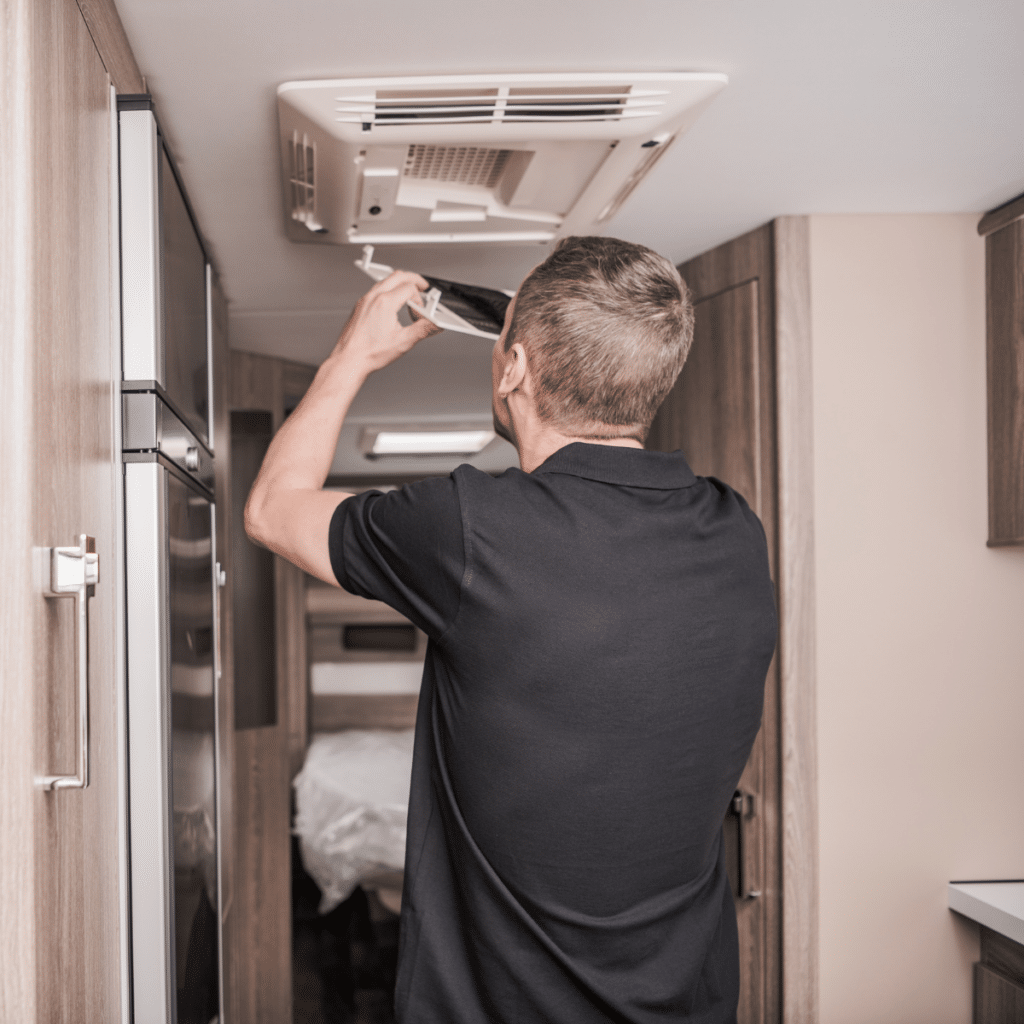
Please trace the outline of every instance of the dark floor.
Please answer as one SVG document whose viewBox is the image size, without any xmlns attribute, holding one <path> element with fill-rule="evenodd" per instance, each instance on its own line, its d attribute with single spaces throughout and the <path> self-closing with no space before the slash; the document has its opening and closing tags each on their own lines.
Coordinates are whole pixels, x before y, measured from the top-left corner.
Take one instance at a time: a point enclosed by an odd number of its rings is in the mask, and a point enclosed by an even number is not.
<svg viewBox="0 0 1024 1024">
<path fill-rule="evenodd" d="M 293 837 L 292 859 L 294 1024 L 394 1024 L 393 997 L 396 971 L 399 918 L 384 907 L 375 896 L 358 887 L 349 898 L 329 914 L 321 916 L 317 909 L 322 895 L 315 882 L 304 870 L 299 852 L 297 838 Z"/>
</svg>

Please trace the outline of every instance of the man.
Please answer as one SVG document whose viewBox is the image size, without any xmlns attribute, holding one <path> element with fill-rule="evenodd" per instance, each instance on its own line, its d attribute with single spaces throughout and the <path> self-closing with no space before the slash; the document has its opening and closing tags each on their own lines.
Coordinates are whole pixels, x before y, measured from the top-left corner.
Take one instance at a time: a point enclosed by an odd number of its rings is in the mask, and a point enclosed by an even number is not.
<svg viewBox="0 0 1024 1024">
<path fill-rule="evenodd" d="M 402 328 L 396 313 L 428 286 L 418 275 L 398 272 L 369 289 L 307 394 L 274 439 L 245 509 L 249 535 L 321 578 L 399 609 L 430 637 L 417 718 L 395 1010 L 401 1024 L 576 1024 L 734 1021 L 739 981 L 736 922 L 721 844 L 721 824 L 760 723 L 764 684 L 777 629 L 764 530 L 742 498 L 722 483 L 694 476 L 681 453 L 648 452 L 641 447 L 652 419 L 681 369 L 693 332 L 686 287 L 670 263 L 644 247 L 606 238 L 569 238 L 526 278 L 512 303 L 492 358 L 494 427 L 517 447 L 521 465 L 495 478 L 469 467 L 384 494 L 341 495 L 322 491 L 346 410 L 368 374 L 397 358 L 434 329 L 421 318 Z"/>
</svg>

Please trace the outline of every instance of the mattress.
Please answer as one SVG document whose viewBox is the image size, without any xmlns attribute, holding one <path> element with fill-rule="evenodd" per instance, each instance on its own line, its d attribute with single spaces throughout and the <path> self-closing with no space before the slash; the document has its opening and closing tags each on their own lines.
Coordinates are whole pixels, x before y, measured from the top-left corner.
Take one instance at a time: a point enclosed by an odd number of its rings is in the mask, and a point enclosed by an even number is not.
<svg viewBox="0 0 1024 1024">
<path fill-rule="evenodd" d="M 384 890 L 399 886 L 404 863 L 414 730 L 350 730 L 334 733 L 317 733 L 312 737 L 303 768 L 295 778 L 296 812 L 294 825 L 304 866 L 322 891 L 320 913 L 327 913 L 350 895 L 356 885 Z"/>
</svg>

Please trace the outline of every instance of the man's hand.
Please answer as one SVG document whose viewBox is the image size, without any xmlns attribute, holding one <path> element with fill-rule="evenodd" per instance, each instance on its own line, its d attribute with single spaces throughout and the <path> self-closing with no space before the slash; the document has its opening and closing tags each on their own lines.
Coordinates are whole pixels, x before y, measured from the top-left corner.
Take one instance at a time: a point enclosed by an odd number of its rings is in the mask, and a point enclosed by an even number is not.
<svg viewBox="0 0 1024 1024">
<path fill-rule="evenodd" d="M 441 330 L 415 313 L 421 291 L 429 284 L 416 273 L 397 271 L 375 285 L 359 300 L 331 355 L 323 363 L 305 396 L 275 435 L 247 501 L 244 517 L 246 532 L 253 539 L 325 581 L 337 585 L 329 557 L 328 535 L 331 518 L 339 503 L 351 494 L 322 491 L 334 456 L 342 424 L 355 395 L 371 372 L 388 365 L 423 339 Z M 405 327 L 398 321 L 398 313 L 408 301 L 413 309 L 414 323 Z"/>
<path fill-rule="evenodd" d="M 442 330 L 426 319 L 416 316 L 416 309 L 422 307 L 419 294 L 430 286 L 419 274 L 403 271 L 395 271 L 385 279 L 373 285 L 357 304 L 336 345 L 331 358 L 345 356 L 364 365 L 367 374 L 387 365 L 409 350 L 419 341 Z M 411 325 L 403 327 L 397 319 L 398 313 L 406 303 L 410 304 L 415 319 Z"/>
</svg>

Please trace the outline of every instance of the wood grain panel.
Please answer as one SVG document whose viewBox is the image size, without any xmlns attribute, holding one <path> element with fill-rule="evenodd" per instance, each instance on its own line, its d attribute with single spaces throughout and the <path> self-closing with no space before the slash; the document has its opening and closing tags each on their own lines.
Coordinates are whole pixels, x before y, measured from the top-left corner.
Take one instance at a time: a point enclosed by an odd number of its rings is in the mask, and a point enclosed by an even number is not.
<svg viewBox="0 0 1024 1024">
<path fill-rule="evenodd" d="M 1004 977 L 996 971 L 981 963 L 975 963 L 974 968 L 974 1024 L 1024 1024 L 1024 987 Z"/>
<path fill-rule="evenodd" d="M 695 329 L 693 346 L 672 393 L 659 413 L 665 435 L 686 440 L 685 453 L 693 471 L 699 475 L 719 477 L 743 495 L 754 510 L 760 507 L 759 466 L 759 409 L 757 381 L 758 334 L 757 330 L 758 282 L 754 280 L 695 303 Z M 745 338 L 745 344 L 729 345 L 719 343 L 721 338 Z"/>
<path fill-rule="evenodd" d="M 311 732 L 331 732 L 347 729 L 412 729 L 415 725 L 419 694 L 354 694 L 350 695 L 330 694 L 314 694 L 311 698 Z"/>
<path fill-rule="evenodd" d="M 1018 220 L 986 237 L 987 378 L 988 384 L 989 547 L 1024 543 L 1024 220 Z"/>
<path fill-rule="evenodd" d="M 774 486 L 762 487 L 760 439 L 763 425 L 759 380 L 762 340 L 759 329 L 760 294 L 759 279 L 755 277 L 703 298 L 695 295 L 695 334 L 691 352 L 675 386 L 659 412 L 657 431 L 651 431 L 663 448 L 681 448 L 696 474 L 717 477 L 739 491 L 764 520 L 765 505 L 774 503 Z M 745 868 L 751 872 L 747 886 L 760 892 L 758 898 L 735 901 L 740 944 L 741 988 L 738 1019 L 745 1023 L 775 1019 L 769 1006 L 768 949 L 771 940 L 767 930 L 769 909 L 778 902 L 778 888 L 768 871 L 769 823 L 775 797 L 772 766 L 767 763 L 767 739 L 776 724 L 768 698 L 773 681 L 768 679 L 764 720 L 738 786 L 754 798 L 757 814 L 744 820 L 748 839 L 744 853 Z"/>
<path fill-rule="evenodd" d="M 0 866 L 0 916 L 5 952 L 0 961 L 0 1018 L 15 1020 L 121 1019 L 119 772 L 123 762 L 117 729 L 121 682 L 117 652 L 119 552 L 115 519 L 120 466 L 116 443 L 116 343 L 113 297 L 111 122 L 109 81 L 76 5 L 68 0 L 43 5 L 14 0 L 3 7 L 2 128 L 3 305 L 4 356 L 0 370 L 4 443 L 3 578 L 0 617 L 4 630 L 2 703 L 5 732 L 0 765 L 0 831 L 5 844 Z M 39 594 L 45 570 L 33 578 L 33 549 L 75 543 L 83 531 L 96 537 L 102 573 L 90 606 L 91 779 L 89 789 L 42 792 L 33 787 L 34 774 L 74 770 L 76 709 L 71 600 L 54 605 Z"/>
<path fill-rule="evenodd" d="M 679 267 L 693 294 L 697 323 L 694 347 L 678 383 L 653 423 L 648 446 L 668 451 L 681 446 L 697 473 L 719 476 L 745 495 L 764 523 L 780 612 L 780 645 L 767 677 L 763 723 L 740 787 L 758 794 L 762 898 L 737 904 L 745 964 L 740 1021 L 810 1022 L 817 1019 L 817 883 L 816 764 L 814 740 L 813 498 L 811 430 L 809 300 L 806 218 L 781 218 Z"/>
<path fill-rule="evenodd" d="M 46 125 L 46 132 L 33 131 L 35 197 L 31 206 L 36 238 L 35 293 L 35 545 L 71 544 L 80 532 L 96 536 L 102 571 L 90 609 L 90 787 L 37 795 L 35 832 L 40 870 L 36 882 L 39 1019 L 115 1020 L 121 1015 L 119 833 L 119 686 L 115 648 L 119 620 L 115 492 L 120 480 L 120 458 L 115 446 L 115 403 L 120 400 L 112 373 L 119 336 L 111 317 L 112 213 L 110 83 L 76 4 L 67 1 L 35 6 L 34 125 Z M 56 607 L 36 598 L 35 637 L 39 654 L 57 655 L 50 678 L 37 677 L 37 770 L 67 771 L 73 766 L 76 709 L 71 602 Z M 63 740 L 50 745 L 50 722 L 55 722 Z"/>
<path fill-rule="evenodd" d="M 116 8 L 112 0 L 78 0 L 78 6 L 90 33 L 101 60 L 118 93 L 145 93 L 145 83 L 140 73 Z"/>
<path fill-rule="evenodd" d="M 275 430 L 283 417 L 281 406 L 281 382 L 282 360 L 234 350 L 231 353 L 231 385 L 230 408 L 234 410 L 259 410 L 272 412 Z"/>
<path fill-rule="evenodd" d="M 774 221 L 775 315 L 778 463 L 779 556 L 777 574 L 779 597 L 780 646 L 779 650 L 781 797 L 783 1020 L 797 1024 L 816 1024 L 819 1012 L 818 869 L 816 661 L 812 361 L 808 218 L 786 217 Z"/>
<path fill-rule="evenodd" d="M 275 559 L 277 680 L 277 724 L 271 727 L 235 731 L 235 869 L 232 931 L 235 1010 L 238 1024 L 271 1024 L 292 1019 L 290 830 L 291 824 L 289 713 L 293 706 L 292 691 L 296 684 L 296 631 L 289 619 L 298 601 L 300 629 L 303 597 L 295 592 L 292 573 L 300 572 L 281 559 Z M 275 431 L 283 423 L 285 361 L 237 351 L 230 352 L 230 410 L 270 411 Z M 231 494 L 231 503 L 245 502 L 247 495 Z M 306 672 L 302 670 L 301 687 L 306 688 Z M 291 593 L 286 602 L 281 595 Z"/>
<path fill-rule="evenodd" d="M 1024 946 L 982 925 L 980 929 L 980 947 L 981 961 L 987 966 L 1020 985 L 1024 986 Z"/>
<path fill-rule="evenodd" d="M 985 214 L 978 224 L 978 233 L 983 236 L 988 235 L 995 231 L 999 230 L 1016 221 L 1024 219 L 1024 195 L 1022 195 Z"/>
<path fill-rule="evenodd" d="M 4 540 L 0 548 L 0 634 L 4 639 L 1 650 L 0 719 L 5 725 L 0 751 L 0 836 L 4 842 L 0 865 L 0 929 L 5 953 L 0 959 L 0 1019 L 36 1021 L 35 881 L 37 868 L 32 824 L 37 799 L 32 782 L 36 770 L 34 740 L 36 658 L 33 625 L 38 597 L 32 557 L 35 530 L 33 500 L 33 428 L 35 340 L 33 326 L 32 160 L 31 145 L 33 63 L 31 14 L 35 6 L 28 0 L 11 0 L 0 7 L 0 204 L 0 335 L 4 338 L 0 370 L 0 436 L 3 440 L 4 501 L 0 501 L 0 519 Z"/>
<path fill-rule="evenodd" d="M 280 726 L 235 732 L 236 784 L 235 812 L 237 824 L 234 897 L 232 911 L 233 968 L 235 979 L 235 1021 L 239 1024 L 278 1024 L 292 1020 L 290 870 L 290 816 L 288 763 L 284 729 Z"/>
</svg>

